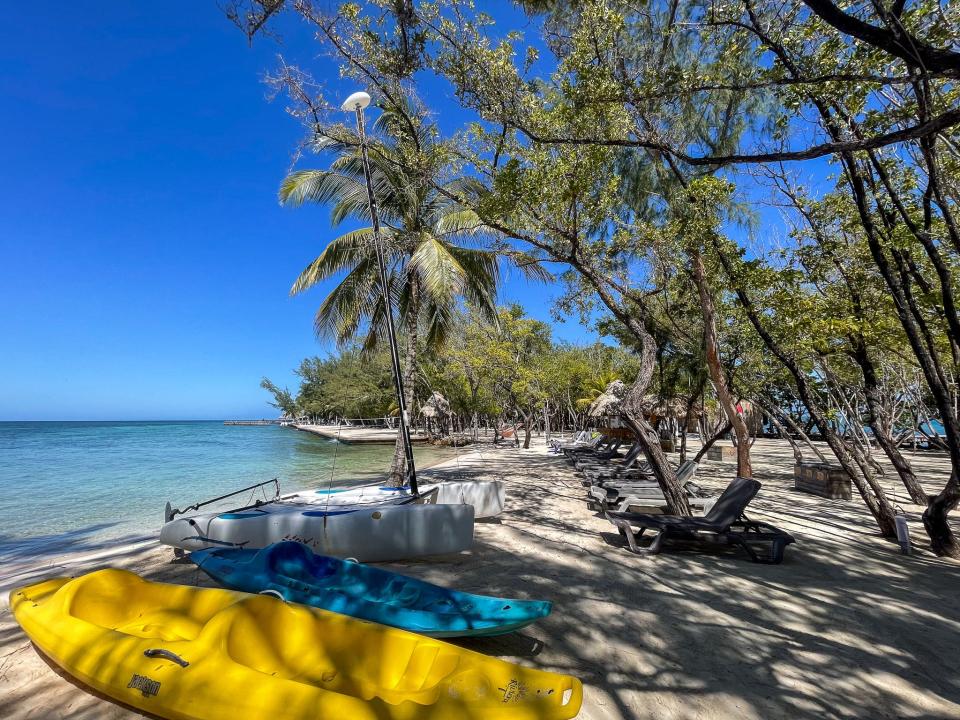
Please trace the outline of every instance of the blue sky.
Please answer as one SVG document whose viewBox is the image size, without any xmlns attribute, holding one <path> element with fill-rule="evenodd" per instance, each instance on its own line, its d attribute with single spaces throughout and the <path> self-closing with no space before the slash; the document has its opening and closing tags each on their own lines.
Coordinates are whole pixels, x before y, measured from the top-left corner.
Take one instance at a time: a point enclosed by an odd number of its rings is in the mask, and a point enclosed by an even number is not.
<svg viewBox="0 0 960 720">
<path fill-rule="evenodd" d="M 296 385 L 291 370 L 303 357 L 327 350 L 312 335 L 312 316 L 323 288 L 299 299 L 286 296 L 293 278 L 322 248 L 331 231 L 323 209 L 280 209 L 274 197 L 301 131 L 279 102 L 268 103 L 261 77 L 275 66 L 276 44 L 260 41 L 251 48 L 210 0 L 176 7 L 136 2 L 17 4 L 7 11 L 0 33 L 0 309 L 0 419 L 167 419 L 271 416 L 258 380 L 265 374 L 281 384 Z M 503 301 L 519 300 L 533 316 L 549 321 L 550 300 L 559 289 L 531 285 L 517 277 L 504 288 Z M 282 51 L 300 58 L 314 54 L 303 32 L 287 37 Z M 592 340 L 591 332 L 571 321 L 554 329 L 558 339 Z M 311 69 L 338 85 L 335 66 L 321 57 Z M 455 102 L 442 103 L 442 125 L 457 125 Z"/>
</svg>

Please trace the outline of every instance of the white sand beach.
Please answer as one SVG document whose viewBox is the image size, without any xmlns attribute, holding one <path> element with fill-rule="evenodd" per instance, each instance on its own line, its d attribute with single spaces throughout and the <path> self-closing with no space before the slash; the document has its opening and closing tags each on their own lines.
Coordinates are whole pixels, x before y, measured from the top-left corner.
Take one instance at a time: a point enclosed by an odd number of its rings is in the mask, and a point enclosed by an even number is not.
<svg viewBox="0 0 960 720">
<path fill-rule="evenodd" d="M 960 566 L 923 551 L 904 557 L 896 544 L 878 538 L 859 497 L 850 502 L 823 499 L 792 490 L 792 456 L 786 443 L 759 440 L 754 447 L 755 474 L 764 485 L 749 514 L 787 529 L 797 538 L 781 566 L 756 565 L 736 549 L 711 552 L 669 551 L 651 558 L 626 552 L 612 525 L 586 508 L 579 479 L 563 459 L 547 454 L 540 440 L 532 450 L 484 447 L 430 469 L 423 476 L 497 477 L 508 483 L 508 509 L 494 521 L 477 523 L 475 548 L 460 556 L 391 565 L 401 572 L 469 591 L 554 601 L 553 615 L 517 633 L 502 637 L 459 641 L 463 646 L 524 664 L 575 675 L 584 682 L 583 720 L 634 718 L 769 720 L 773 718 L 960 718 Z M 149 541 L 18 563 L 14 572 L 0 571 L 4 597 L 0 620 L 0 717 L 10 720 L 57 718 L 115 719 L 142 716 L 77 686 L 41 659 L 12 619 L 5 597 L 10 588 L 44 576 L 78 573 L 108 565 L 128 568 L 154 580 L 211 586 L 212 582 L 190 563 L 172 563 L 172 551 Z M 734 464 L 704 461 L 697 481 L 717 491 L 735 474 Z M 932 491 L 949 466 L 938 456 L 919 454 L 915 462 Z M 917 507 L 907 506 L 914 538 L 923 543 Z"/>
</svg>

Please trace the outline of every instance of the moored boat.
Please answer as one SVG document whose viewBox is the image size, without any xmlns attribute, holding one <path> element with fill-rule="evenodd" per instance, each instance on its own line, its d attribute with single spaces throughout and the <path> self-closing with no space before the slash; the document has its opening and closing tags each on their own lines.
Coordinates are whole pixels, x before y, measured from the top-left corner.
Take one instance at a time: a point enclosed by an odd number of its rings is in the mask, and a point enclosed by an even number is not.
<svg viewBox="0 0 960 720">
<path fill-rule="evenodd" d="M 280 541 L 295 540 L 322 554 L 368 562 L 382 562 L 458 552 L 471 548 L 473 540 L 474 508 L 470 505 L 446 505 L 414 503 L 364 506 L 343 505 L 327 508 L 294 502 L 277 501 L 238 511 L 215 512 L 173 519 L 163 525 L 160 534 L 160 543 L 190 551 L 219 547 L 263 548 Z"/>
<path fill-rule="evenodd" d="M 440 504 L 473 504 L 475 519 L 497 516 L 503 511 L 506 498 L 505 484 L 500 480 L 472 480 L 468 481 L 446 480 L 438 483 L 420 483 L 419 490 L 420 496 L 434 496 L 433 502 Z M 329 506 L 360 504 L 400 504 L 415 499 L 409 487 L 393 487 L 374 484 L 352 488 L 325 488 L 282 495 L 279 500 Z"/>
</svg>

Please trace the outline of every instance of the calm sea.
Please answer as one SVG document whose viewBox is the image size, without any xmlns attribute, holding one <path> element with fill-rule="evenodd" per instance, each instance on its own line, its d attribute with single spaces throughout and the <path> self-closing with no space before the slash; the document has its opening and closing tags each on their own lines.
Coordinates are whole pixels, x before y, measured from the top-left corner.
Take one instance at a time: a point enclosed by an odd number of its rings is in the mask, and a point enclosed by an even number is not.
<svg viewBox="0 0 960 720">
<path fill-rule="evenodd" d="M 392 456 L 392 445 L 346 445 L 280 426 L 226 426 L 219 422 L 0 422 L 0 489 L 3 520 L 0 526 L 0 564 L 32 552 L 51 552 L 101 547 L 105 539 L 155 535 L 162 523 L 165 502 L 181 507 L 271 478 L 280 478 L 282 492 L 311 488 L 358 485 L 384 477 Z M 417 447 L 418 464 L 425 466 L 456 454 L 447 448 Z M 240 496 L 241 505 L 250 495 Z"/>
</svg>

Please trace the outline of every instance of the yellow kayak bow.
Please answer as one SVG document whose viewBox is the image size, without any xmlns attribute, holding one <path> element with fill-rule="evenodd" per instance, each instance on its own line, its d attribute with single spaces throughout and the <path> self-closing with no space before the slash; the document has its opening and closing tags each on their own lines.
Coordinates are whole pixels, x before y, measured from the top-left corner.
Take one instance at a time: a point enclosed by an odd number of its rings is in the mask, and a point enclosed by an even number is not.
<svg viewBox="0 0 960 720">
<path fill-rule="evenodd" d="M 275 597 L 151 582 L 125 570 L 105 569 L 75 579 L 58 578 L 12 591 L 9 603 L 18 622 L 34 643 L 65 671 L 87 685 L 123 703 L 165 718 L 180 720 L 309 720 L 460 720 L 560 720 L 575 717 L 582 702 L 582 685 L 576 678 L 520 666 L 413 633 L 314 608 L 285 603 Z"/>
</svg>

